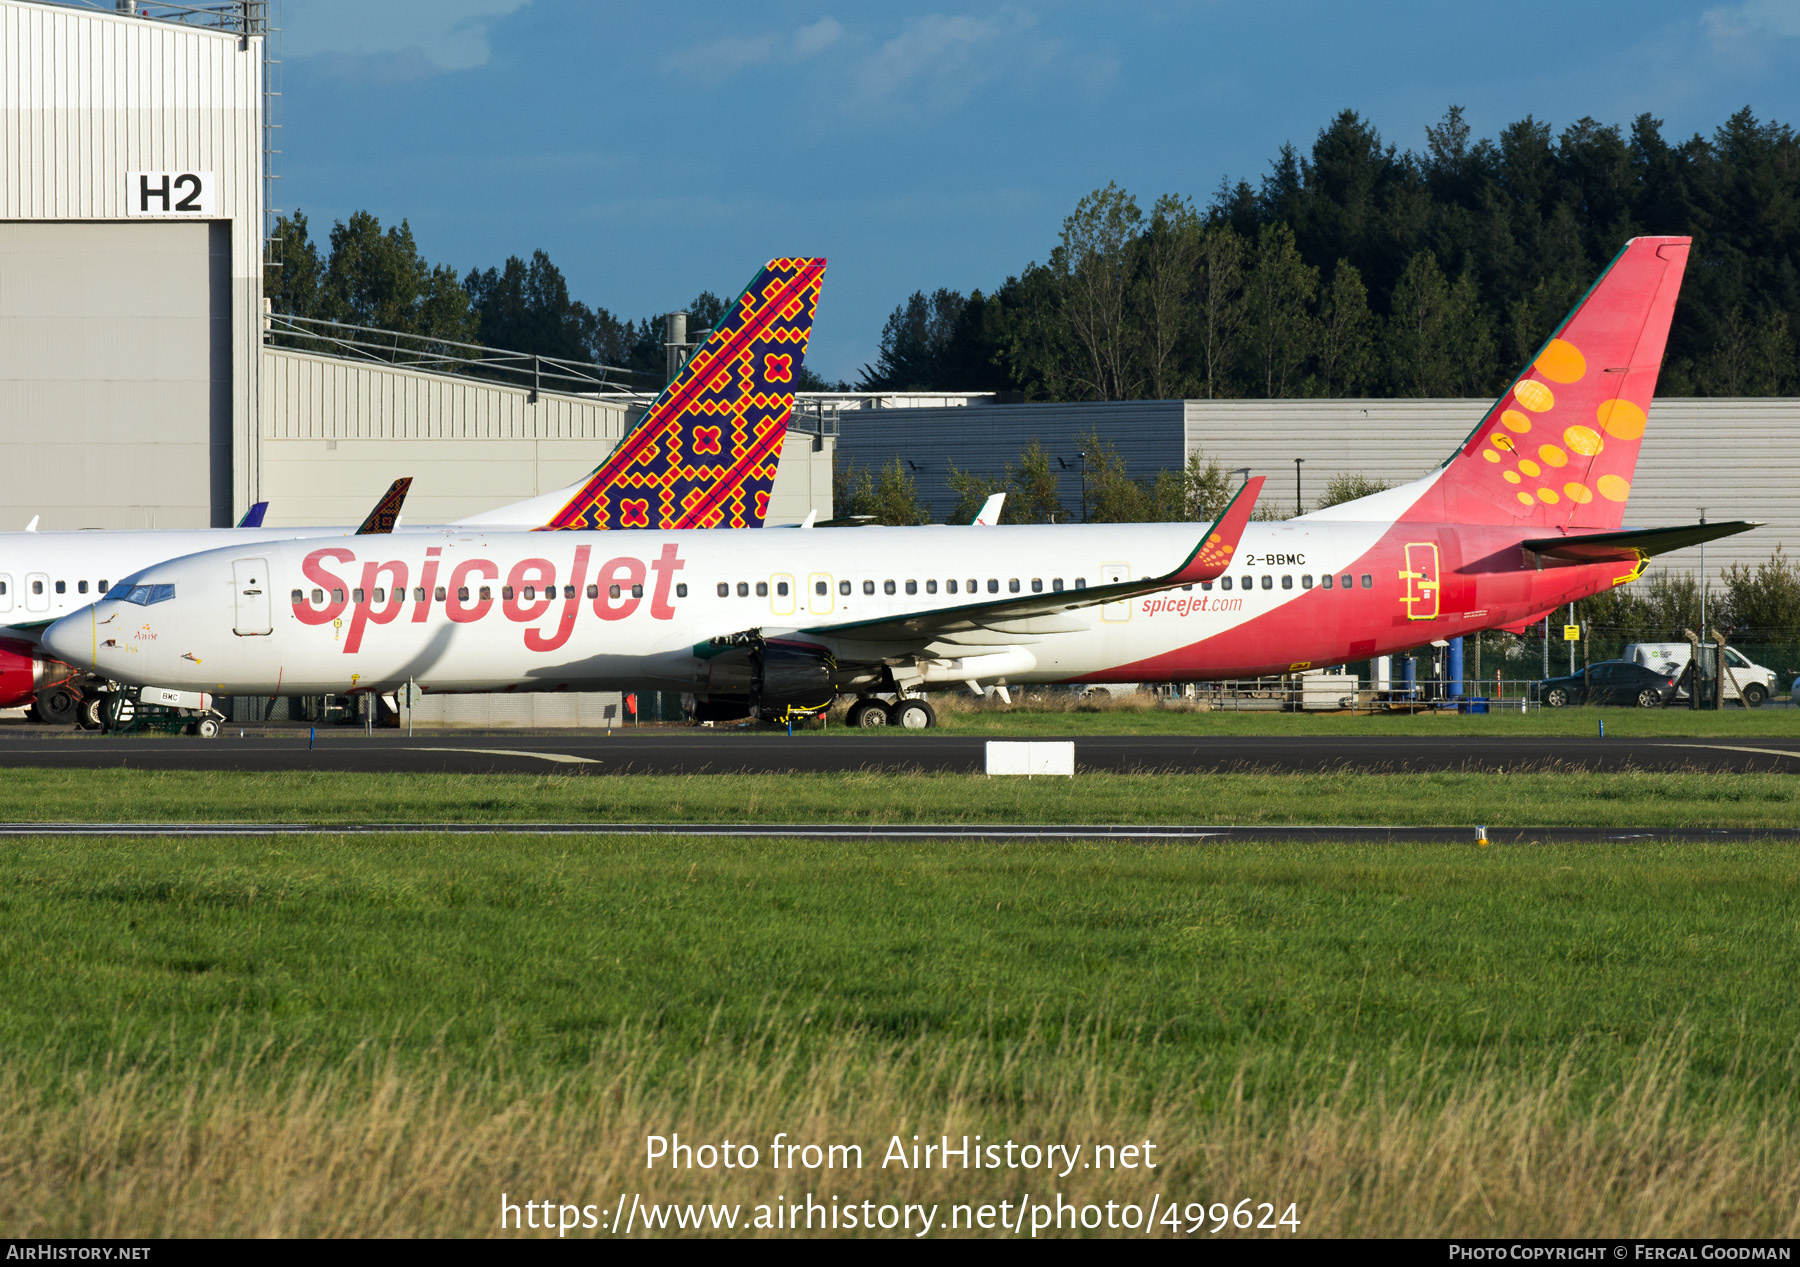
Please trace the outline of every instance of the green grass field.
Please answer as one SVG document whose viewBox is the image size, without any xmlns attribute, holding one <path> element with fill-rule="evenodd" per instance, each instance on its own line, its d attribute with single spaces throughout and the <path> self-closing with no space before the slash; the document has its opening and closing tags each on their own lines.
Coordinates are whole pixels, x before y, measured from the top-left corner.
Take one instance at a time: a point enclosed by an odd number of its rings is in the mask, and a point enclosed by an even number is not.
<svg viewBox="0 0 1800 1267">
<path fill-rule="evenodd" d="M 989 1131 L 991 1137 L 1158 1139 L 1169 1196 L 1297 1200 L 1309 1232 L 1417 1234 L 1795 1234 L 1800 1224 L 1800 1134 L 1793 1117 L 1800 1039 L 1791 986 L 1800 970 L 1800 846 L 1600 846 L 879 846 L 729 840 L 410 837 L 96 840 L 44 837 L 0 844 L 0 1220 L 14 1233 L 492 1233 L 499 1190 L 607 1202 L 618 1192 L 762 1201 L 828 1181 L 646 1174 L 635 1159 L 646 1130 L 764 1140 L 779 1130 L 877 1145 L 891 1132 Z M 1018 1180 L 867 1173 L 830 1177 L 834 1192 L 951 1200 L 1017 1195 Z M 1073 1177 L 1071 1195 L 1148 1197 L 1145 1176 Z"/>
<path fill-rule="evenodd" d="M 548 776 L 102 771 L 15 769 L 0 779 L 0 822 L 164 821 L 366 823 L 437 822 L 542 822 L 959 824 L 996 823 L 1490 825 L 1500 827 L 1785 828 L 1800 823 L 1800 780 L 1785 774 L 1647 773 L 1531 768 L 1507 772 L 1142 775 L 1104 773 L 1031 781 L 946 773 L 821 773 L 808 775 Z"/>
</svg>

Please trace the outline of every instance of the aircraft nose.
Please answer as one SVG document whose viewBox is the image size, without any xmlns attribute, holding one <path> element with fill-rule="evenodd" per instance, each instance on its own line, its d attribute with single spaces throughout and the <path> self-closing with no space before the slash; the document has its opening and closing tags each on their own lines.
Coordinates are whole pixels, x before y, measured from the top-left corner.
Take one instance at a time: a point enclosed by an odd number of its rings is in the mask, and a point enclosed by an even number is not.
<svg viewBox="0 0 1800 1267">
<path fill-rule="evenodd" d="M 90 606 L 56 620 L 41 633 L 39 641 L 43 649 L 56 659 L 80 668 L 96 669 L 97 649 L 94 608 Z"/>
</svg>

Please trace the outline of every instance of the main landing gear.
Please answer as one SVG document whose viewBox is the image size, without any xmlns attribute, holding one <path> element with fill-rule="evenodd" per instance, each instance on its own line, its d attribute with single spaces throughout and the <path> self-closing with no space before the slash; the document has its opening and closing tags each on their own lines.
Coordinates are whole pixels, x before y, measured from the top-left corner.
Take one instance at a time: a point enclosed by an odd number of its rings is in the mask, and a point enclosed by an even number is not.
<svg viewBox="0 0 1800 1267">
<path fill-rule="evenodd" d="M 922 699 L 902 697 L 890 703 L 879 698 L 862 697 L 847 710 L 846 721 L 851 728 L 875 729 L 891 726 L 907 729 L 922 729 L 935 727 L 937 723 L 935 711 L 928 702 Z"/>
</svg>

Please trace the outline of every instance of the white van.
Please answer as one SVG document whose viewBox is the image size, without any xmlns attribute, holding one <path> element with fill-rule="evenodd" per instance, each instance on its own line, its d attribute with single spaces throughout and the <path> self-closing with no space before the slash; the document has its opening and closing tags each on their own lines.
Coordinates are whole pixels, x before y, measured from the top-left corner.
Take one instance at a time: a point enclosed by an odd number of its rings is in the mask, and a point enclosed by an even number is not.
<svg viewBox="0 0 1800 1267">
<path fill-rule="evenodd" d="M 1740 699 L 1749 707 L 1758 707 L 1776 692 L 1776 676 L 1773 670 L 1752 663 L 1734 648 L 1727 646 L 1725 650 L 1726 667 L 1725 699 Z M 1678 676 L 1686 670 L 1692 654 L 1691 644 L 1683 641 L 1629 644 L 1624 648 L 1623 659 L 1672 676 Z M 1677 698 L 1687 698 L 1688 692 L 1683 686 Z"/>
</svg>

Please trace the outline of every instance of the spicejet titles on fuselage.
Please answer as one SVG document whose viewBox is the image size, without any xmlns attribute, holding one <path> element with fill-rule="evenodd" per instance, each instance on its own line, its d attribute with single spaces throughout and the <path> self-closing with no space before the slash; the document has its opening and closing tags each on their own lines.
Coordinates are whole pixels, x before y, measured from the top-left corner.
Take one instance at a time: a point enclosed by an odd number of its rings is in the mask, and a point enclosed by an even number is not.
<svg viewBox="0 0 1800 1267">
<path fill-rule="evenodd" d="M 538 652 L 557 651 L 568 641 L 583 603 L 590 603 L 597 618 L 610 622 L 631 617 L 644 600 L 646 581 L 654 573 L 649 595 L 649 614 L 654 620 L 670 621 L 676 613 L 669 599 L 675 573 L 685 567 L 674 544 L 664 545 L 659 556 L 648 561 L 626 555 L 608 560 L 590 575 L 591 545 L 576 545 L 567 575 L 559 584 L 555 563 L 544 557 L 525 558 L 512 565 L 496 601 L 493 586 L 500 581 L 500 568 L 492 559 L 472 558 L 457 562 L 446 577 L 440 577 L 441 547 L 428 547 L 415 584 L 405 560 L 366 561 L 354 586 L 328 566 L 349 570 L 358 562 L 354 549 L 339 545 L 311 551 L 302 561 L 302 573 L 313 588 L 311 596 L 302 588 L 294 592 L 291 611 L 301 623 L 317 627 L 338 620 L 349 610 L 343 653 L 359 652 L 367 625 L 389 625 L 409 607 L 411 623 L 426 623 L 433 604 L 441 604 L 449 621 L 470 624 L 486 617 L 497 601 L 506 620 L 520 624 L 538 622 L 560 601 L 561 615 L 553 629 L 527 628 L 522 635 L 526 649 Z"/>
</svg>

